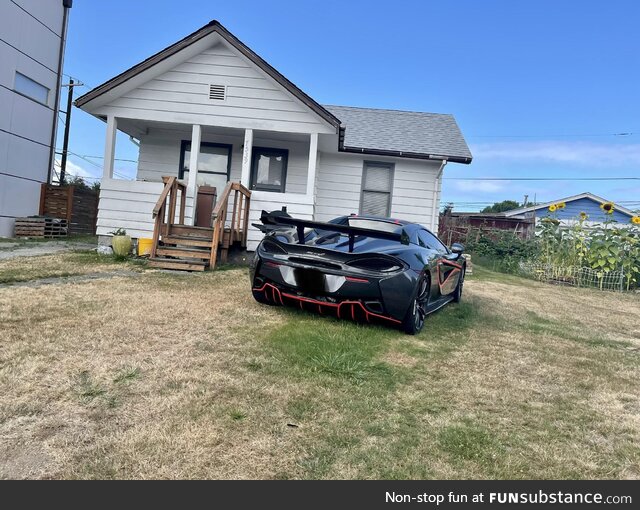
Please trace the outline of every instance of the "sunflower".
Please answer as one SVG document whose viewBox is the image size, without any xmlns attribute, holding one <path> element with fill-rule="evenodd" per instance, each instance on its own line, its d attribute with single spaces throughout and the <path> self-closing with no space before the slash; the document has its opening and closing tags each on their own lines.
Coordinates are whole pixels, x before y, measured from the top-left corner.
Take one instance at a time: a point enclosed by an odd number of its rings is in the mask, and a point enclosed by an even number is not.
<svg viewBox="0 0 640 510">
<path fill-rule="evenodd" d="M 579 216 L 580 216 L 580 220 L 584 221 L 588 219 L 589 216 L 588 215 L 586 212 L 582 211 Z"/>
<path fill-rule="evenodd" d="M 608 202 L 601 204 L 600 207 L 606 214 L 613 214 L 614 210 L 614 204 L 611 202 Z"/>
<path fill-rule="evenodd" d="M 633 216 L 631 219 L 631 223 L 638 225 L 640 225 L 640 216 Z"/>
<path fill-rule="evenodd" d="M 553 205 L 550 205 L 548 209 L 550 213 L 551 212 L 555 212 L 557 210 L 557 206 L 555 204 L 551 204 Z"/>
<path fill-rule="evenodd" d="M 558 210 L 564 209 L 566 206 L 567 205 L 563 202 L 556 204 Z"/>
</svg>

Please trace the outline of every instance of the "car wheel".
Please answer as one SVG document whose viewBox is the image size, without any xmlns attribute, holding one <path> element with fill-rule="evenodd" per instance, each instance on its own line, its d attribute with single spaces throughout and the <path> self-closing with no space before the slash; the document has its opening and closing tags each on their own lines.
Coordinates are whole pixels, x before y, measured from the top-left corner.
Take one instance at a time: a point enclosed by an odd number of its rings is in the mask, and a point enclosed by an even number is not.
<svg viewBox="0 0 640 510">
<path fill-rule="evenodd" d="M 462 270 L 461 271 L 461 275 L 453 296 L 453 301 L 456 302 L 460 302 L 462 298 L 462 296 L 464 281 L 466 270 L 466 266 L 463 266 Z"/>
<path fill-rule="evenodd" d="M 423 276 L 419 280 L 416 287 L 415 297 L 414 297 L 403 322 L 403 329 L 408 334 L 414 335 L 418 333 L 422 330 L 426 318 L 430 292 L 430 281 L 428 277 Z"/>
</svg>

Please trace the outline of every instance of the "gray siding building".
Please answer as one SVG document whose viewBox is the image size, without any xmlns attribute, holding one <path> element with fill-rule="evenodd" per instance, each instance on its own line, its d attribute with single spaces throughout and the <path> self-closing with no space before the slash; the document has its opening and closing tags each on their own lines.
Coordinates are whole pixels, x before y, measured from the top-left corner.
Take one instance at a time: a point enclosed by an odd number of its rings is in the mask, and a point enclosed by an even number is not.
<svg viewBox="0 0 640 510">
<path fill-rule="evenodd" d="M 41 184 L 49 181 L 54 159 L 58 107 L 68 12 L 73 0 L 0 0 L 0 106 L 0 237 L 13 236 L 15 218 L 38 213 Z"/>
</svg>

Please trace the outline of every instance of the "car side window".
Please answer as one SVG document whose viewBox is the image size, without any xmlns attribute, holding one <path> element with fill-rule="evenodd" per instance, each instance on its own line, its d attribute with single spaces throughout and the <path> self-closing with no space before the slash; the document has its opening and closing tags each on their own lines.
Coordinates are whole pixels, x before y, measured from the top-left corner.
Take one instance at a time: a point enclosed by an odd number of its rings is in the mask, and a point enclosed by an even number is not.
<svg viewBox="0 0 640 510">
<path fill-rule="evenodd" d="M 429 232 L 425 230 L 420 230 L 418 234 L 418 238 L 420 246 L 430 249 L 434 250 L 442 254 L 447 254 L 448 250 L 434 235 Z"/>
</svg>

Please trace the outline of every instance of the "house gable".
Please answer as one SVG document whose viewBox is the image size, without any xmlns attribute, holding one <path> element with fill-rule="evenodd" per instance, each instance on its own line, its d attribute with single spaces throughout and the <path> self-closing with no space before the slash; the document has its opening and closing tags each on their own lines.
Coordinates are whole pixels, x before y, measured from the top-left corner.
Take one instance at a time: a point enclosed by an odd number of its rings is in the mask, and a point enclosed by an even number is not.
<svg viewBox="0 0 640 510">
<path fill-rule="evenodd" d="M 554 212 L 553 216 L 560 220 L 575 220 L 579 217 L 581 212 L 585 212 L 588 216 L 590 222 L 602 222 L 608 220 L 612 220 L 621 223 L 627 223 L 633 214 L 632 212 L 615 204 L 613 214 L 609 215 L 605 214 L 600 205 L 607 202 L 606 200 L 589 193 L 582 194 L 535 206 L 505 212 L 505 216 L 519 216 L 530 217 L 534 216 L 541 217 L 545 217 L 551 214 L 548 209 L 549 205 L 565 202 L 565 207 Z"/>
<path fill-rule="evenodd" d="M 288 132 L 336 134 L 340 122 L 277 72 L 218 24 L 205 27 L 191 36 L 123 73 L 78 99 L 76 105 L 99 117 L 113 116 L 154 121 L 210 125 L 238 128 L 249 128 Z"/>
</svg>

